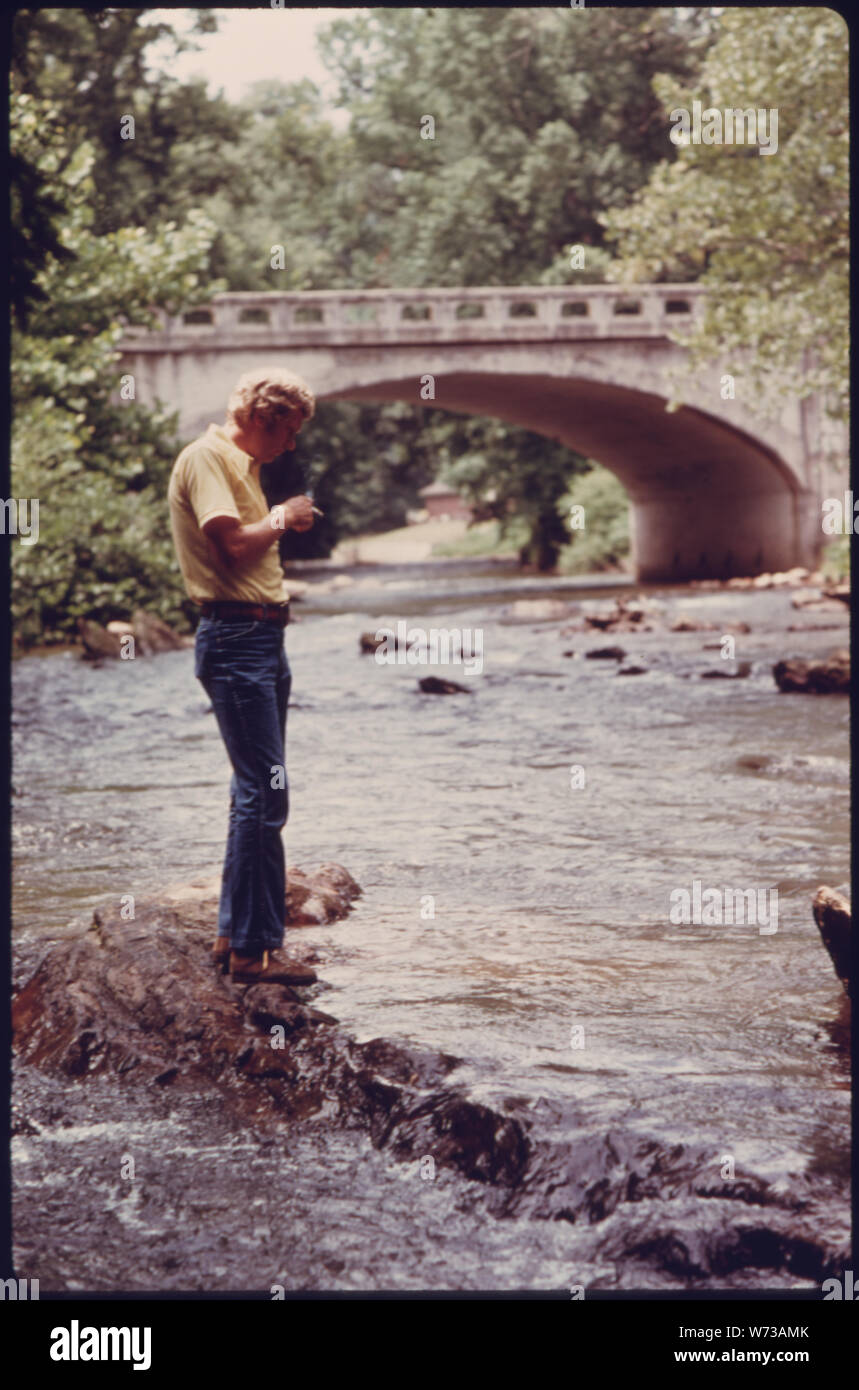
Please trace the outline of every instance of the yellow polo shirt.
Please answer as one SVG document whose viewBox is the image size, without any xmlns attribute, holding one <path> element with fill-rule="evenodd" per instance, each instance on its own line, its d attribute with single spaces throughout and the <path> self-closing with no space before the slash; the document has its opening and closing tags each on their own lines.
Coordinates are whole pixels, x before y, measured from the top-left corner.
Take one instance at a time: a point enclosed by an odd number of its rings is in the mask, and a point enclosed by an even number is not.
<svg viewBox="0 0 859 1390">
<path fill-rule="evenodd" d="M 254 561 L 228 564 L 212 540 L 203 533 L 201 525 L 214 516 L 236 517 L 244 526 L 268 517 L 269 508 L 257 477 L 250 469 L 251 457 L 237 447 L 221 426 L 211 424 L 205 434 L 184 448 L 174 464 L 168 489 L 171 530 L 188 597 L 197 602 L 210 599 L 283 603 L 288 597 L 276 542 Z"/>
</svg>

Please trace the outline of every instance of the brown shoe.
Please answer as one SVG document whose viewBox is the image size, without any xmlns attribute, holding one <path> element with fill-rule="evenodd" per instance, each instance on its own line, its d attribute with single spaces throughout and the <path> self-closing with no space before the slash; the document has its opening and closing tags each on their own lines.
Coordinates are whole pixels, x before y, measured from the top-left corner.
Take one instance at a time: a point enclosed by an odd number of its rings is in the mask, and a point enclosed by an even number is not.
<svg viewBox="0 0 859 1390">
<path fill-rule="evenodd" d="M 231 949 L 229 937 L 220 937 L 216 937 L 213 949 L 213 962 L 216 970 L 225 975 L 229 968 Z"/>
<path fill-rule="evenodd" d="M 316 982 L 318 977 L 311 968 L 287 956 L 272 958 L 269 952 L 265 951 L 261 956 L 244 956 L 231 952 L 228 962 L 233 983 L 244 984 L 264 983 L 281 984 L 297 984 L 304 985 Z"/>
</svg>

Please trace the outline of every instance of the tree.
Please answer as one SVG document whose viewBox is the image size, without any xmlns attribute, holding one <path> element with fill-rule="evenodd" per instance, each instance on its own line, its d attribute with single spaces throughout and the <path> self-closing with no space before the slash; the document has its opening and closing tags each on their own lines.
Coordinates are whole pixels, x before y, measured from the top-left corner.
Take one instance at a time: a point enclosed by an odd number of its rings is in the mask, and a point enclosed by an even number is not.
<svg viewBox="0 0 859 1390">
<path fill-rule="evenodd" d="M 609 262 L 599 212 L 626 203 L 664 153 L 664 119 L 650 82 L 660 70 L 691 78 L 713 33 L 709 17 L 693 11 L 686 19 L 669 11 L 521 9 L 380 10 L 333 23 L 319 41 L 329 67 L 339 79 L 341 104 L 350 110 L 349 140 L 366 193 L 353 201 L 351 224 L 340 239 L 349 249 L 349 270 L 358 285 L 451 286 L 594 282 L 605 278 Z M 475 496 L 495 488 L 494 512 L 505 526 L 514 507 L 530 526 L 522 560 L 549 569 L 568 538 L 557 513 L 557 501 L 586 461 L 548 439 L 487 420 L 455 421 L 438 413 L 425 426 L 440 456 L 450 458 L 448 476 Z M 571 245 L 585 248 L 584 270 L 572 268 Z"/>
<path fill-rule="evenodd" d="M 146 10 L 112 8 L 20 11 L 14 16 L 12 36 L 12 71 L 17 91 L 48 101 L 61 115 L 71 153 L 79 142 L 90 142 L 95 156 L 92 172 L 92 229 L 97 236 L 134 224 L 156 229 L 166 214 L 182 219 L 202 200 L 230 184 L 238 201 L 252 191 L 237 152 L 237 141 L 247 122 L 247 114 L 220 97 L 208 98 L 203 82 L 179 83 L 154 70 L 148 60 L 153 45 L 170 41 L 177 52 L 193 46 L 193 38 L 182 38 L 169 23 L 154 19 Z M 218 24 L 212 13 L 197 10 L 192 32 L 213 32 Z"/>
<path fill-rule="evenodd" d="M 653 171 L 649 183 L 628 206 L 608 211 L 601 219 L 622 253 L 618 274 L 630 279 L 696 279 L 709 288 L 705 316 L 689 341 L 693 367 L 716 357 L 736 358 L 750 388 L 744 393 L 753 406 L 758 396 L 765 411 L 790 380 L 799 399 L 821 390 L 834 417 L 846 419 L 848 395 L 849 214 L 847 28 L 834 10 L 789 8 L 756 10 L 727 9 L 719 16 L 717 38 L 693 87 L 663 74 L 654 83 L 666 113 L 691 106 L 697 98 L 703 107 L 777 110 L 777 152 L 766 156 L 745 145 L 686 144 Z"/>
<path fill-rule="evenodd" d="M 205 266 L 215 229 L 197 214 L 182 227 L 167 221 L 156 236 L 133 226 L 96 238 L 93 234 L 93 149 L 87 143 L 70 148 L 59 127 L 59 112 L 48 103 L 13 90 L 10 113 L 11 152 L 38 190 L 43 208 L 55 209 L 48 220 L 51 236 L 63 255 L 46 250 L 23 315 L 12 326 L 12 495 L 40 501 L 39 542 L 13 547 L 13 613 L 19 640 L 35 640 L 43 630 L 72 632 L 78 616 L 116 617 L 139 603 L 155 603 L 165 617 L 182 616 L 183 592 L 170 538 L 165 499 L 167 477 L 175 455 L 175 420 L 121 398 L 116 346 L 126 317 L 152 323 L 155 306 L 173 313 L 209 292 L 199 272 Z"/>
<path fill-rule="evenodd" d="M 571 242 L 596 249 L 605 239 L 598 212 L 626 203 L 664 153 L 664 120 L 650 81 L 659 71 L 693 77 L 710 28 L 694 15 L 681 21 L 669 10 L 568 10 L 553 8 L 402 10 L 387 8 L 333 23 L 319 41 L 324 57 L 340 84 L 340 102 L 350 110 L 355 157 L 374 196 L 359 207 L 360 240 L 377 271 L 369 283 L 414 286 L 581 282 L 568 260 Z"/>
</svg>

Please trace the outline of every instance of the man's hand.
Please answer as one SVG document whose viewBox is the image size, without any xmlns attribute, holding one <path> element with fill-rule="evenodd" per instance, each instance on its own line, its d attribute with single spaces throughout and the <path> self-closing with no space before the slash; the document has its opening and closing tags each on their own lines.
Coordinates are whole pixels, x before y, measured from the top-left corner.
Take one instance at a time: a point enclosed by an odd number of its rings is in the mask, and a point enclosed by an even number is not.
<svg viewBox="0 0 859 1390">
<path fill-rule="evenodd" d="M 300 532 L 308 531 L 314 523 L 313 507 L 309 498 L 303 495 L 298 495 L 271 509 L 275 513 L 281 513 L 284 529 L 293 529 Z"/>
</svg>

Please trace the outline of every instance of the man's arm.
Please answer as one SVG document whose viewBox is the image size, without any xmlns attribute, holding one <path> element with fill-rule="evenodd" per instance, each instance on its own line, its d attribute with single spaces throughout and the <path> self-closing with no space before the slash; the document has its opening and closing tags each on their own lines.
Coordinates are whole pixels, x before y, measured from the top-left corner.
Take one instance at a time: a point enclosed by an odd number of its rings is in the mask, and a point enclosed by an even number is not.
<svg viewBox="0 0 859 1390">
<path fill-rule="evenodd" d="M 257 522 L 244 525 L 235 517 L 222 515 L 210 517 L 201 527 L 203 533 L 215 543 L 226 564 L 242 566 L 254 561 L 272 545 L 287 528 L 306 532 L 313 524 L 312 503 L 305 496 L 297 496 L 272 508 L 268 516 Z"/>
</svg>

